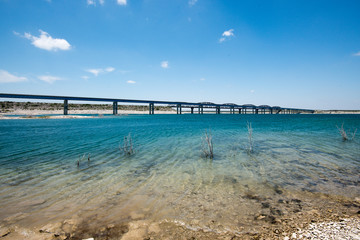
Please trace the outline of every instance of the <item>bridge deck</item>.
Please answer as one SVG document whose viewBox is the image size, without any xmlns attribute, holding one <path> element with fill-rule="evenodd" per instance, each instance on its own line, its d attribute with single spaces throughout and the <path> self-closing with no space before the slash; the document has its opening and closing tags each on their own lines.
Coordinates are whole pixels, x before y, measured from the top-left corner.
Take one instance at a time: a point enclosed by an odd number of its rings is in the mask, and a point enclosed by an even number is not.
<svg viewBox="0 0 360 240">
<path fill-rule="evenodd" d="M 173 107 L 177 107 L 177 113 L 181 113 L 181 108 L 191 108 L 191 113 L 193 113 L 193 108 L 198 108 L 199 112 L 203 113 L 203 108 L 216 108 L 216 113 L 220 113 L 220 109 L 230 109 L 230 112 L 235 113 L 235 109 L 239 110 L 239 114 L 242 111 L 247 112 L 247 110 L 251 110 L 255 113 L 261 111 L 265 113 L 266 109 L 271 114 L 274 110 L 277 113 L 283 112 L 293 113 L 304 112 L 313 113 L 315 110 L 305 109 L 289 108 L 273 107 L 265 105 L 257 106 L 252 105 L 222 104 L 218 104 L 207 102 L 199 103 L 185 102 L 169 101 L 147 100 L 120 99 L 112 98 L 104 98 L 84 97 L 62 96 L 40 95 L 20 94 L 16 94 L 0 93 L 0 98 L 32 99 L 51 100 L 64 100 L 64 114 L 67 115 L 68 111 L 68 101 L 80 101 L 103 102 L 112 102 L 114 108 L 112 113 L 117 114 L 117 107 L 119 102 L 126 103 L 149 104 L 149 114 L 154 114 L 154 104 L 164 104 L 169 105 Z"/>
</svg>

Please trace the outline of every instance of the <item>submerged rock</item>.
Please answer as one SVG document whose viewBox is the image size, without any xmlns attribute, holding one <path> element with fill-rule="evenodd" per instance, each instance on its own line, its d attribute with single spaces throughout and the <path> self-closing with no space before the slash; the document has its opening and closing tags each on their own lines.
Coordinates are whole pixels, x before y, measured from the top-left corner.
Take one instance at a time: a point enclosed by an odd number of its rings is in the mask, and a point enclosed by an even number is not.
<svg viewBox="0 0 360 240">
<path fill-rule="evenodd" d="M 4 237 L 10 234 L 11 233 L 11 229 L 5 227 L 4 229 L 4 227 L 0 227 L 0 238 Z"/>
<path fill-rule="evenodd" d="M 263 202 L 262 204 L 262 208 L 269 208 L 270 206 L 270 204 L 266 202 Z"/>
<path fill-rule="evenodd" d="M 275 193 L 279 194 L 283 194 L 283 192 L 277 184 L 274 188 Z"/>
</svg>

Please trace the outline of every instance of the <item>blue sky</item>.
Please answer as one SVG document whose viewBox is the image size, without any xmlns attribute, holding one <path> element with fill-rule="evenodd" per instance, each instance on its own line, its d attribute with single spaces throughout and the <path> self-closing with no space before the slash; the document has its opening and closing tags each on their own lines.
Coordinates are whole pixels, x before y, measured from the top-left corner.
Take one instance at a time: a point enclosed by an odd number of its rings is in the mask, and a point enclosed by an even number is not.
<svg viewBox="0 0 360 240">
<path fill-rule="evenodd" d="M 0 93 L 16 93 L 161 100 L 248 104 L 318 109 L 360 109 L 360 1 L 284 0 L 270 1 L 188 0 L 0 0 Z"/>
</svg>

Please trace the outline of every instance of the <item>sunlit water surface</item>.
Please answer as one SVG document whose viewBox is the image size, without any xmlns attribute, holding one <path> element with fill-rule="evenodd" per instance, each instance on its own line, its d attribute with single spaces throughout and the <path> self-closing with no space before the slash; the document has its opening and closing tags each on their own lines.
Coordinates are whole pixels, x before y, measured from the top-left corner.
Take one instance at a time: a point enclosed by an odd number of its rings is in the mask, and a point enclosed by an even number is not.
<svg viewBox="0 0 360 240">
<path fill-rule="evenodd" d="M 51 222 L 61 221 L 76 215 L 82 218 L 90 218 L 99 223 L 125 222 L 134 219 L 146 219 L 152 221 L 170 221 L 184 224 L 189 228 L 211 228 L 215 231 L 239 231 L 245 226 L 253 224 L 254 217 L 265 205 L 255 204 L 250 199 L 271 199 L 275 202 L 282 198 L 308 193 L 335 195 L 347 198 L 353 198 L 360 195 L 359 175 L 360 171 L 360 141 L 343 141 L 336 127 L 344 124 L 344 128 L 353 131 L 360 128 L 360 115 L 354 115 L 140 115 L 135 115 L 85 119 L 54 119 L 0 120 L 0 224 L 18 224 L 26 226 L 35 226 Z M 202 140 L 206 131 L 212 134 L 214 149 L 214 159 L 205 158 L 202 154 Z M 135 154 L 127 156 L 119 148 L 130 132 L 134 142 Z M 247 122 L 252 123 L 254 148 L 253 153 L 249 153 Z"/>
</svg>

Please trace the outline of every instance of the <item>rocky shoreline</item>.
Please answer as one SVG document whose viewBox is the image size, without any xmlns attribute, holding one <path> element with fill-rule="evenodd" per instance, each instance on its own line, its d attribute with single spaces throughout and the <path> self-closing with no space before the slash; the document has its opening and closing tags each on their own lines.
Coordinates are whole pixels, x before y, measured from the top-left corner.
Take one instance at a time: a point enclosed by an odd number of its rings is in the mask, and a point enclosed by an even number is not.
<svg viewBox="0 0 360 240">
<path fill-rule="evenodd" d="M 227 239 L 232 240 L 239 239 L 281 239 L 285 240 L 296 239 L 334 239 L 355 240 L 360 239 L 360 220 L 357 216 L 350 218 L 342 218 L 336 221 L 327 221 L 312 223 L 303 228 L 296 228 L 296 223 L 287 230 L 280 228 L 269 229 L 263 232 L 253 232 L 233 233 L 229 232 L 223 233 L 218 233 L 207 230 L 192 230 L 185 227 L 180 224 L 168 223 L 167 222 L 153 223 L 143 220 L 134 221 L 127 224 L 120 224 L 118 225 L 110 224 L 99 229 L 82 229 L 71 219 L 65 221 L 57 224 L 49 224 L 39 229 L 29 229 L 16 226 L 12 227 L 0 227 L 0 239 L 26 239 L 30 240 L 35 239 L 51 240 L 82 239 L 120 239 L 124 240 L 139 239 L 147 239 L 149 240 L 162 239 Z"/>
<path fill-rule="evenodd" d="M 42 239 L 46 240 L 85 239 L 121 239 L 125 240 L 132 239 L 146 239 L 150 240 L 161 239 L 238 239 L 281 239 L 285 240 L 296 239 L 359 239 L 360 233 L 360 199 L 351 200 L 321 196 L 312 202 L 308 202 L 296 198 L 283 200 L 278 203 L 290 212 L 283 211 L 277 206 L 273 206 L 269 201 L 253 194 L 250 199 L 256 204 L 263 204 L 263 209 L 253 217 L 253 224 L 244 224 L 241 231 L 235 231 L 219 224 L 216 219 L 210 221 L 206 226 L 192 225 L 193 221 L 187 223 L 177 220 L 165 219 L 158 221 L 153 221 L 140 214 L 134 214 L 118 222 L 102 222 L 96 214 L 87 217 L 77 215 L 59 222 L 49 223 L 41 227 L 23 227 L 17 224 L 22 218 L 14 218 L 5 225 L 0 225 L 0 239 Z"/>
</svg>

